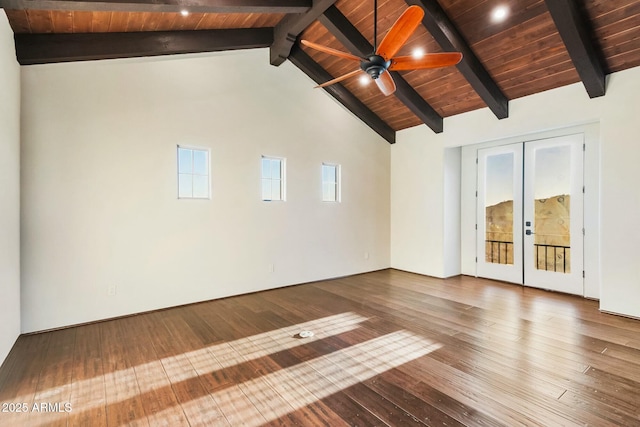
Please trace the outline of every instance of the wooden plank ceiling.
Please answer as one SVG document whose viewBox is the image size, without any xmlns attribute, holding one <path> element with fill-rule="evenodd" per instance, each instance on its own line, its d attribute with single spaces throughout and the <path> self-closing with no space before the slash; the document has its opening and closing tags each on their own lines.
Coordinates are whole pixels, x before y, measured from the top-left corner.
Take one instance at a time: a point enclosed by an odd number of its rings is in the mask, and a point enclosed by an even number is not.
<svg viewBox="0 0 640 427">
<path fill-rule="evenodd" d="M 458 66 L 431 70 L 400 71 L 393 74 L 398 89 L 393 96 L 383 96 L 374 84 L 363 85 L 357 77 L 325 89 L 334 97 L 390 142 L 394 142 L 396 131 L 424 123 L 436 132 L 443 131 L 442 118 L 489 106 L 498 120 L 508 116 L 508 101 L 517 98 L 581 81 L 590 97 L 606 95 L 605 75 L 640 65 L 640 0 L 378 0 L 378 43 L 408 5 L 418 5 L 426 11 L 425 19 L 398 54 L 409 55 L 418 47 L 426 52 L 461 51 L 465 56 Z M 301 46 L 298 40 L 303 39 L 361 56 L 367 54 L 373 43 L 374 0 L 202 0 L 198 1 L 172 0 L 0 0 L 15 34 L 18 60 L 25 64 L 262 47 L 271 47 L 271 63 L 277 66 L 287 58 L 317 81 L 322 82 L 357 69 L 359 64 Z M 491 16 L 498 6 L 506 6 L 508 14 L 504 21 L 495 23 Z M 191 11 L 186 17 L 180 13 L 183 9 Z"/>
</svg>

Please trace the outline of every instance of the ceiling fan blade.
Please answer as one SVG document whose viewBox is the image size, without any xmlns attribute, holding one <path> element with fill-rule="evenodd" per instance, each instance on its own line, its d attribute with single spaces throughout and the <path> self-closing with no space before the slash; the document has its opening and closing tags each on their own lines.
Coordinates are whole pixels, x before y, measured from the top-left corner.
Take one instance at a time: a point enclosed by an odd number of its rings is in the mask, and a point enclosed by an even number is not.
<svg viewBox="0 0 640 427">
<path fill-rule="evenodd" d="M 394 93 L 396 89 L 396 85 L 391 75 L 388 71 L 384 71 L 378 78 L 374 80 L 376 84 L 382 93 L 386 96 L 388 96 Z"/>
<path fill-rule="evenodd" d="M 462 54 L 458 52 L 449 52 L 445 53 L 438 53 L 428 54 L 421 58 L 415 58 L 411 56 L 407 56 L 392 58 L 389 70 L 397 71 L 400 70 L 407 70 L 424 69 L 444 67 L 455 65 L 460 62 L 462 58 Z"/>
<path fill-rule="evenodd" d="M 305 46 L 309 47 L 316 50 L 323 52 L 327 54 L 350 60 L 361 61 L 361 58 L 346 52 L 344 52 L 331 48 L 321 45 L 305 40 L 299 41 Z"/>
<path fill-rule="evenodd" d="M 315 88 L 319 88 L 328 86 L 339 82 L 347 79 L 363 72 L 362 70 L 358 69 L 351 72 L 331 80 L 321 84 L 315 87 Z"/>
<path fill-rule="evenodd" d="M 391 28 L 382 41 L 379 46 L 376 53 L 377 54 L 388 60 L 394 56 L 400 49 L 419 25 L 424 15 L 424 11 L 418 6 L 413 5 L 409 7 L 398 19 Z"/>
</svg>

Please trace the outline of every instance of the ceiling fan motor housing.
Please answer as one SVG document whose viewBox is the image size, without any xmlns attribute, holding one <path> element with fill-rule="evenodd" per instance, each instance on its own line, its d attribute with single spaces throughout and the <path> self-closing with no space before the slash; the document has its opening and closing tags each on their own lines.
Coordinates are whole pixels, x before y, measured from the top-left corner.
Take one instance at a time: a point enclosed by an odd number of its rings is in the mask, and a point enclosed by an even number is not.
<svg viewBox="0 0 640 427">
<path fill-rule="evenodd" d="M 378 78 L 382 73 L 388 69 L 391 64 L 391 61 L 386 61 L 383 57 L 379 55 L 373 54 L 366 59 L 368 60 L 363 60 L 360 65 L 361 69 L 371 76 L 374 80 Z"/>
</svg>

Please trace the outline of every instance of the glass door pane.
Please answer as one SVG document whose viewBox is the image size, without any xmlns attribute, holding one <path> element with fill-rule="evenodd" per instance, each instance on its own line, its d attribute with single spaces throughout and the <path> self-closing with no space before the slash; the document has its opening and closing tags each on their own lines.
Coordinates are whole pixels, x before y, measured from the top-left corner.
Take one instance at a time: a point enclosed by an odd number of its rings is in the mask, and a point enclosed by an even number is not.
<svg viewBox="0 0 640 427">
<path fill-rule="evenodd" d="M 485 261 L 490 263 L 507 264 L 513 264 L 513 207 L 514 191 L 513 187 L 514 173 L 514 153 L 502 153 L 504 154 L 489 155 L 486 159 L 486 190 L 484 194 L 485 226 Z"/>
<path fill-rule="evenodd" d="M 571 238 L 570 225 L 570 208 L 571 192 L 570 179 L 571 157 L 570 146 L 565 145 L 561 146 L 541 148 L 535 151 L 536 159 L 535 163 L 534 200 L 535 207 L 534 218 L 535 229 L 534 234 L 534 265 L 535 269 L 565 273 L 570 273 L 571 269 L 570 254 L 570 242 Z"/>
</svg>

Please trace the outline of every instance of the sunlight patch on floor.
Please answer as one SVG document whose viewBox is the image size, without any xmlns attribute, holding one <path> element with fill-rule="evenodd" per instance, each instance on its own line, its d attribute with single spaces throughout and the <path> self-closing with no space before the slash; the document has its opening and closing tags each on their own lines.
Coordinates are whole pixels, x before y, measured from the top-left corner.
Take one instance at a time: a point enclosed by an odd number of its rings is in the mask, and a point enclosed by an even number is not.
<svg viewBox="0 0 640 427">
<path fill-rule="evenodd" d="M 257 426 L 284 416 L 333 394 L 439 349 L 442 345 L 403 330 L 372 339 L 279 371 L 273 372 L 231 388 L 214 393 L 213 397 L 231 425 Z M 187 403 L 184 407 L 201 404 L 198 399 Z M 201 399 L 210 399 L 209 395 Z"/>
<path fill-rule="evenodd" d="M 98 377 L 75 381 L 71 386 L 67 383 L 52 387 L 38 390 L 35 396 L 35 402 L 71 402 L 73 409 L 71 416 L 76 417 L 80 413 L 88 412 L 101 406 L 117 404 L 131 399 L 143 393 L 151 393 L 178 381 L 185 381 L 210 372 L 217 371 L 302 345 L 354 330 L 368 318 L 350 312 L 346 312 L 309 321 L 223 343 L 211 345 L 206 347 L 127 368 L 107 373 L 97 381 Z M 45 424 L 54 420 L 64 419 L 68 414 L 51 412 L 44 414 L 10 414 L 18 422 L 27 416 L 30 422 L 37 418 L 44 418 L 43 422 L 38 421 L 32 425 Z M 26 402 L 30 409 L 34 403 L 33 394 L 15 397 L 15 401 Z M 302 330 L 314 330 L 314 337 L 302 339 L 292 338 Z"/>
<path fill-rule="evenodd" d="M 442 346 L 404 330 L 377 337 L 289 367 L 281 367 L 267 356 L 357 329 L 367 318 L 349 312 L 310 321 L 232 341 L 216 344 L 105 374 L 104 378 L 96 377 L 37 391 L 36 397 L 70 395 L 73 413 L 50 413 L 35 420 L 29 416 L 32 425 L 43 425 L 69 417 L 77 421 L 92 412 L 137 407 L 136 418 L 141 416 L 140 405 L 144 402 L 144 413 L 151 425 L 199 423 L 206 425 L 261 425 L 311 404 L 323 398 L 436 350 Z M 177 385 L 187 389 L 197 383 L 197 388 L 180 397 L 174 390 Z M 302 330 L 314 331 L 314 337 L 302 339 L 293 338 Z M 227 378 L 240 372 L 252 379 L 238 384 L 236 378 Z M 130 421 L 144 421 L 144 416 Z"/>
</svg>

